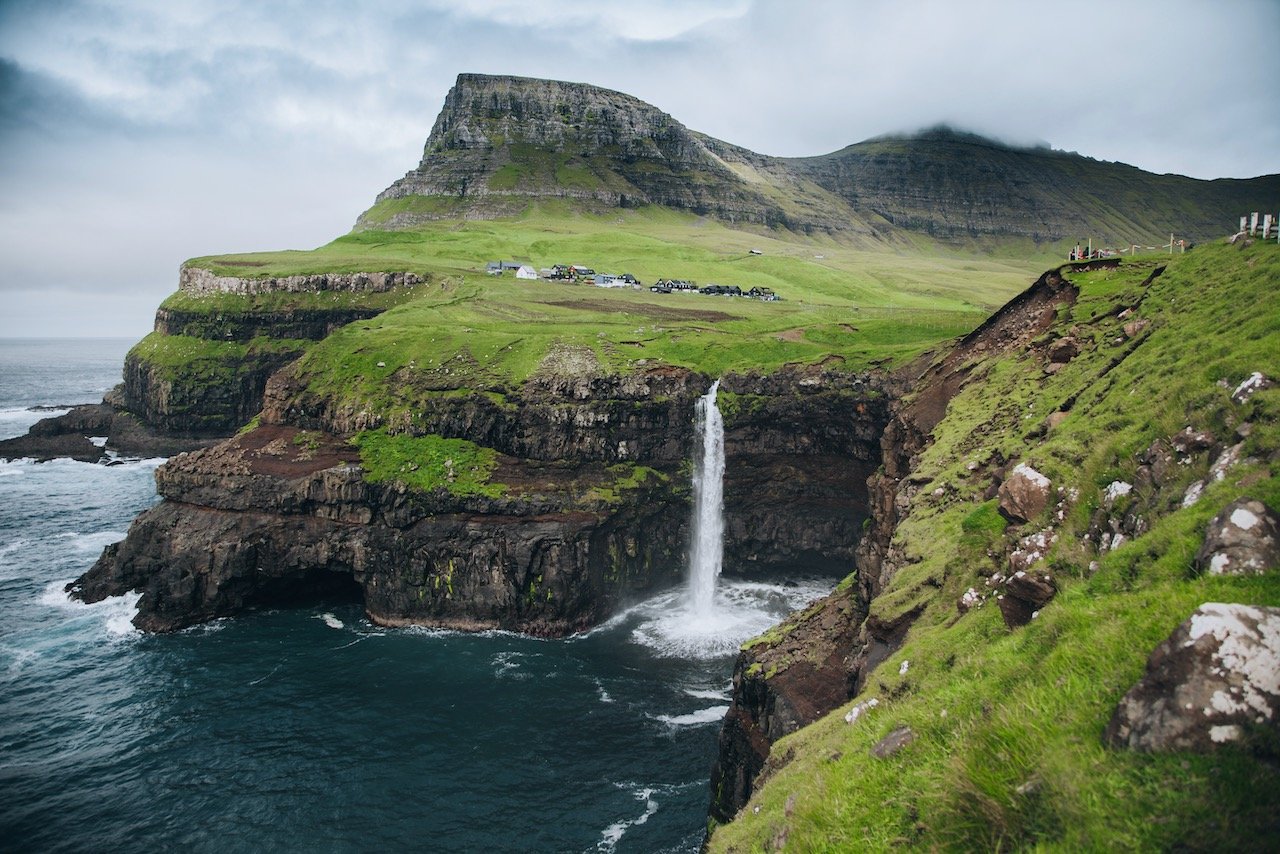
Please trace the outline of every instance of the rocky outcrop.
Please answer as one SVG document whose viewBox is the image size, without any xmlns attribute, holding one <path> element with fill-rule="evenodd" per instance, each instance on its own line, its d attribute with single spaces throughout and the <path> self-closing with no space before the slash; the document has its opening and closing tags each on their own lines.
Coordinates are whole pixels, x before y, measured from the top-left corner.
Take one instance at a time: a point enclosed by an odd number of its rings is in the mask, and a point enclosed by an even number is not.
<svg viewBox="0 0 1280 854">
<path fill-rule="evenodd" d="M 1253 731 L 1268 731 L 1271 739 L 1280 733 L 1280 609 L 1233 604 L 1205 603 L 1152 652 L 1143 678 L 1123 697 L 1106 729 L 1105 740 L 1110 746 L 1151 752 L 1181 750 L 1208 752 L 1227 744 L 1244 742 Z"/>
<path fill-rule="evenodd" d="M 806 566 L 817 572 L 839 573 L 851 561 L 868 513 L 865 480 L 878 463 L 878 438 L 888 417 L 889 400 L 875 378 L 810 367 L 786 369 L 770 376 L 728 374 L 721 383 L 726 432 L 725 547 L 727 563 L 745 575 L 762 578 L 784 568 Z M 673 466 L 691 458 L 693 404 L 711 383 L 709 378 L 681 369 L 658 367 L 620 376 L 539 375 L 498 399 L 486 393 L 423 395 L 415 405 L 412 424 L 386 423 L 367 410 L 337 405 L 331 398 L 308 391 L 305 378 L 286 370 L 274 376 L 267 389 L 262 421 L 344 434 L 383 426 L 398 431 L 466 439 L 516 458 L 545 461 L 564 460 Z"/>
<path fill-rule="evenodd" d="M 165 631 L 315 590 L 316 595 L 356 595 L 375 621 L 564 634 L 603 620 L 624 597 L 682 578 L 688 513 L 688 477 L 680 472 L 693 453 L 692 406 L 709 381 L 687 371 L 665 368 L 634 376 L 572 380 L 541 375 L 499 403 L 487 394 L 441 396 L 421 409 L 411 426 L 361 422 L 307 394 L 291 371 L 276 375 L 260 427 L 208 450 L 175 458 L 156 472 L 163 503 L 142 515 L 123 542 L 108 549 L 74 589 L 85 600 L 141 589 L 139 626 Z M 876 462 L 876 439 L 886 416 L 885 398 L 862 378 L 805 367 L 770 376 L 729 376 L 721 384 L 752 404 L 726 417 L 726 550 L 749 577 L 840 566 L 852 556 L 866 510 L 865 475 Z M 342 437 L 372 426 L 414 434 L 466 439 L 499 452 L 494 481 L 504 490 L 500 496 L 455 495 L 446 485 L 426 493 L 391 483 L 370 483 L 355 451 Z M 636 463 L 662 474 L 628 481 Z"/>
<path fill-rule="evenodd" d="M 1024 463 L 1019 463 L 1000 485 L 998 492 L 1000 512 L 1007 518 L 1019 522 L 1025 522 L 1036 518 L 1047 508 L 1051 497 L 1051 483 L 1044 475 Z"/>
<path fill-rule="evenodd" d="M 1210 522 L 1203 545 L 1197 553 L 1194 563 L 1198 570 L 1214 575 L 1229 574 L 1261 574 L 1266 571 L 1280 568 L 1280 516 L 1260 501 L 1239 498 L 1227 506 Z"/>
<path fill-rule="evenodd" d="M 120 391 L 118 386 L 103 403 L 77 406 L 65 414 L 41 419 L 23 436 L 0 441 L 0 459 L 14 459 L 27 458 L 42 462 L 58 458 L 68 458 L 84 462 L 98 462 L 110 459 L 113 454 L 118 457 L 141 458 L 165 457 L 214 443 L 215 439 L 203 439 L 159 433 L 113 401 L 119 401 Z"/>
<path fill-rule="evenodd" d="M 300 433 L 294 428 L 264 427 L 206 450 L 178 456 L 157 470 L 157 489 L 166 501 L 138 517 L 125 540 L 107 548 L 96 565 L 68 589 L 88 602 L 129 590 L 142 591 L 136 625 L 148 631 L 168 631 L 257 606 L 337 596 L 359 598 L 372 620 L 385 625 L 423 624 L 464 629 L 500 628 L 542 635 L 561 635 L 595 624 L 624 597 L 674 581 L 680 572 L 685 504 L 679 491 L 656 479 L 632 489 L 624 502 L 583 498 L 611 480 L 602 466 L 540 467 L 505 459 L 508 480 L 525 482 L 500 498 L 453 495 L 443 488 L 427 494 L 366 482 L 355 449 L 334 437 Z"/>
<path fill-rule="evenodd" d="M 296 309 L 235 312 L 225 311 L 211 312 L 161 308 L 156 311 L 155 330 L 166 335 L 191 337 L 217 341 L 247 342 L 259 337 L 301 340 L 320 340 L 348 323 L 371 318 L 385 310 L 379 307 L 356 307 L 337 309 Z"/>
<path fill-rule="evenodd" d="M 185 265 L 180 269 L 179 290 L 193 294 L 230 294 L 253 295 L 269 293 L 317 293 L 333 291 L 358 292 L 385 292 L 397 288 L 416 285 L 427 281 L 426 277 L 410 272 L 320 273 L 278 277 L 238 277 L 217 275 L 208 269 L 192 265 Z M 253 262 L 245 262 L 249 267 Z"/>
<path fill-rule="evenodd" d="M 192 359 L 175 369 L 153 362 L 135 348 L 125 358 L 122 397 L 123 406 L 155 430 L 175 436 L 200 437 L 226 437 L 259 413 L 268 380 L 275 372 L 301 355 L 300 348 Z"/>
<path fill-rule="evenodd" d="M 732 701 L 718 740 L 718 760 L 713 770 L 710 815 L 714 822 L 728 822 L 747 803 L 777 739 L 826 714 L 861 691 L 870 673 L 899 647 L 920 611 L 911 607 L 889 614 L 873 614 L 871 604 L 908 559 L 894 541 L 895 530 L 919 487 L 910 480 L 920 453 L 928 446 L 931 431 L 943 417 L 950 399 L 966 384 L 975 356 L 1020 352 L 1051 325 L 1060 306 L 1074 301 L 1077 291 L 1064 274 L 1073 266 L 1047 271 L 1035 283 L 943 355 L 914 365 L 883 385 L 895 399 L 881 439 L 881 465 L 867 480 L 867 526 L 854 552 L 855 576 L 825 599 L 742 649 L 735 665 Z"/>
</svg>

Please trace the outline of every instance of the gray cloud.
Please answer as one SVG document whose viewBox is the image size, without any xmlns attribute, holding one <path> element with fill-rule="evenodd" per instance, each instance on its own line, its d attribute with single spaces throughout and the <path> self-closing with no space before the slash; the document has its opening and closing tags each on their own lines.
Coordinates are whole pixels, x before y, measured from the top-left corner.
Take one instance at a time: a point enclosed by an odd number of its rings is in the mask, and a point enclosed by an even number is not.
<svg viewBox="0 0 1280 854">
<path fill-rule="evenodd" d="M 345 231 L 381 188 L 415 164 L 445 93 L 458 72 L 504 73 L 591 82 L 640 96 L 694 128 L 765 153 L 790 156 L 826 153 L 867 137 L 945 122 L 1016 142 L 1050 141 L 1061 149 L 1199 177 L 1248 176 L 1278 171 L 1280 102 L 1263 82 L 1280 79 L 1280 3 L 1258 0 L 1048 4 L 1003 2 L 771 2 L 767 0 L 653 0 L 620 4 L 570 0 L 483 0 L 473 3 L 395 0 L 369 8 L 335 0 L 294 3 L 69 0 L 57 3 L 0 1 L 0 300 L 0 335 L 40 332 L 37 307 L 44 292 L 61 331 L 140 333 L 150 324 L 150 306 L 174 288 L 178 263 L 197 254 L 318 245 Z"/>
</svg>

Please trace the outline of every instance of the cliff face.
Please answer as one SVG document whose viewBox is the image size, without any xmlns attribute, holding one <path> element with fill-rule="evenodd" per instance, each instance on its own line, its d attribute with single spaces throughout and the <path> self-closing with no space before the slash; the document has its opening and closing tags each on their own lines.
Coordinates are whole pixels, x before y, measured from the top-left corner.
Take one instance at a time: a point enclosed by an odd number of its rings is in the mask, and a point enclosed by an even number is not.
<svg viewBox="0 0 1280 854">
<path fill-rule="evenodd" d="M 499 405 L 483 394 L 443 396 L 402 434 L 464 439 L 497 453 L 490 494 L 456 494 L 446 481 L 427 491 L 370 477 L 357 450 L 340 437 L 371 429 L 404 429 L 327 407 L 285 370 L 270 381 L 261 427 L 207 450 L 175 457 L 157 471 L 157 485 L 164 502 L 141 516 L 122 543 L 112 546 L 72 590 L 87 601 L 140 589 L 138 626 L 159 632 L 301 596 L 354 596 L 378 623 L 507 629 L 557 636 L 596 624 L 630 596 L 678 582 L 684 575 L 693 405 L 710 381 L 684 370 L 662 369 L 630 377 L 599 378 L 587 384 L 541 377 Z M 726 416 L 726 551 L 747 576 L 774 576 L 785 571 L 844 568 L 852 557 L 866 512 L 865 475 L 877 464 L 877 439 L 886 416 L 886 398 L 865 379 L 810 368 L 769 376 L 729 376 L 721 384 L 738 406 Z"/>
<path fill-rule="evenodd" d="M 912 371 L 883 436 L 883 469 L 868 482 L 872 524 L 858 549 L 857 569 L 832 595 L 745 645 L 735 668 L 733 700 L 721 732 L 713 783 L 711 851 L 890 849 L 1087 849 L 1121 839 L 1138 848 L 1250 849 L 1274 834 L 1276 720 L 1246 671 L 1272 656 L 1251 626 L 1280 602 L 1280 553 L 1273 551 L 1280 452 L 1280 400 L 1271 372 L 1278 333 L 1273 317 L 1255 308 L 1280 266 L 1275 247 L 1242 240 L 1165 259 L 1071 266 L 1047 274 L 954 348 Z M 1216 650 L 1226 638 L 1251 651 L 1228 663 Z M 1222 701 L 1227 696 L 1253 696 L 1253 704 Z M 1223 723 L 1226 710 L 1243 715 L 1242 722 Z"/>
<path fill-rule="evenodd" d="M 1095 245 L 1167 242 L 1169 233 L 1193 241 L 1211 238 L 1243 212 L 1265 209 L 1280 191 L 1280 176 L 1212 181 L 1149 173 L 1124 164 L 1105 162 L 1045 148 L 1022 148 L 943 128 L 908 136 L 874 139 L 819 157 L 779 158 L 762 155 L 693 131 L 654 107 L 628 95 L 584 84 L 462 73 L 446 97 L 418 167 L 384 191 L 357 224 L 369 228 L 408 228 L 431 219 L 512 217 L 537 199 L 562 198 L 591 211 L 655 204 L 739 223 L 834 234 L 865 246 L 903 243 L 905 232 L 924 233 L 942 242 L 984 245 L 1005 240 L 1059 243 L 1093 237 Z"/>
<path fill-rule="evenodd" d="M 541 467 L 505 459 L 503 475 L 526 488 L 501 498 L 411 493 L 402 486 L 366 483 L 355 449 L 334 437 L 300 433 L 294 428 L 264 427 L 213 448 L 176 457 L 157 472 L 157 489 L 166 501 L 139 517 L 122 543 L 112 546 L 72 590 L 88 602 L 129 589 L 142 591 L 136 624 L 149 631 L 168 631 L 257 606 L 336 597 L 357 598 L 374 621 L 384 625 L 422 624 L 465 629 L 500 628 L 542 635 L 565 634 L 594 624 L 623 598 L 673 580 L 679 569 L 683 531 L 679 492 L 657 479 L 627 490 L 626 500 L 591 499 L 591 490 L 610 486 L 610 475 L 601 465 Z"/>
<path fill-rule="evenodd" d="M 782 171 L 777 161 L 695 133 L 660 110 L 631 96 L 589 85 L 523 78 L 462 74 L 448 94 L 428 139 L 421 164 L 378 196 L 378 202 L 425 197 L 458 204 L 408 205 L 362 216 L 361 225 L 403 227 L 427 219 L 464 215 L 483 218 L 519 213 L 531 199 L 568 198 L 591 207 L 611 208 L 659 205 L 742 223 L 869 232 L 859 218 L 840 208 L 836 199 Z M 798 198 L 823 197 L 805 209 L 773 199 L 773 185 L 784 180 Z"/>
<path fill-rule="evenodd" d="M 879 438 L 881 466 L 867 477 L 867 527 L 855 551 L 856 572 L 830 595 L 744 647 L 734 667 L 732 700 L 719 736 L 717 761 L 712 773 L 711 818 L 717 822 L 729 822 L 749 800 L 777 740 L 819 719 L 857 694 L 872 671 L 899 647 L 920 610 L 912 605 L 873 612 L 872 604 L 910 558 L 893 546 L 893 535 L 903 512 L 920 487 L 912 478 L 920 452 L 929 445 L 931 432 L 945 414 L 949 400 L 966 384 L 976 360 L 1019 351 L 1051 325 L 1059 308 L 1072 302 L 1076 293 L 1065 276 L 1057 270 L 1047 272 L 1025 292 L 931 364 L 910 367 L 897 379 L 899 391 L 910 395 L 892 407 L 892 414 Z"/>
</svg>

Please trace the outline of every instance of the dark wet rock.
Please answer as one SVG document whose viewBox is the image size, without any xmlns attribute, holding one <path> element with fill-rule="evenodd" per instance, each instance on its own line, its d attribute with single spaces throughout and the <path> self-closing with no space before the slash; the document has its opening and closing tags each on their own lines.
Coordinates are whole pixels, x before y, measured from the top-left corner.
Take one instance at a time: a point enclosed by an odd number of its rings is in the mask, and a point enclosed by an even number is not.
<svg viewBox="0 0 1280 854">
<path fill-rule="evenodd" d="M 0 441 L 0 459 L 30 458 L 39 461 L 66 458 L 87 462 L 99 462 L 110 457 L 109 453 L 124 457 L 148 458 L 165 457 L 212 444 L 216 439 L 166 435 L 151 428 L 135 415 L 109 403 L 76 406 L 63 415 L 41 419 L 23 436 Z"/>
<path fill-rule="evenodd" d="M 1194 564 L 1198 571 L 1213 575 L 1260 574 L 1268 570 L 1280 568 L 1280 515 L 1260 501 L 1241 498 L 1231 503 L 1209 522 L 1206 532 L 1205 540 L 1195 557 Z"/>
<path fill-rule="evenodd" d="M 667 482 L 653 481 L 629 494 L 625 502 L 582 499 L 609 480 L 604 466 L 542 467 L 504 460 L 515 494 L 499 498 L 413 493 L 396 484 L 370 484 L 364 480 L 355 449 L 335 437 L 309 435 L 300 443 L 296 429 L 264 427 L 209 449 L 176 457 L 157 471 L 157 488 L 166 501 L 140 515 L 124 541 L 108 547 L 93 568 L 69 587 L 75 597 L 90 602 L 131 590 L 141 591 L 135 625 L 150 631 L 169 631 L 255 607 L 340 595 L 362 601 L 371 619 L 383 625 L 425 624 L 463 629 L 503 628 L 541 635 L 563 635 L 598 623 L 623 599 L 679 580 L 688 504 Z"/>
<path fill-rule="evenodd" d="M 996 598 L 1007 627 L 1014 628 L 1027 624 L 1050 602 L 1057 592 L 1057 586 L 1052 574 L 1048 572 L 1017 571 L 1007 579 L 1002 593 Z"/>
<path fill-rule="evenodd" d="M 1024 462 L 1015 467 L 999 488 L 999 511 L 1012 521 L 1025 522 L 1037 517 L 1047 508 L 1051 495 L 1051 480 Z"/>
<path fill-rule="evenodd" d="M 1105 742 L 1114 747 L 1148 751 L 1188 750 L 1204 753 L 1245 739 L 1258 727 L 1276 734 L 1280 729 L 1280 609 L 1234 604 L 1204 603 L 1152 652 L 1144 676 L 1122 698 L 1105 730 Z"/>
</svg>

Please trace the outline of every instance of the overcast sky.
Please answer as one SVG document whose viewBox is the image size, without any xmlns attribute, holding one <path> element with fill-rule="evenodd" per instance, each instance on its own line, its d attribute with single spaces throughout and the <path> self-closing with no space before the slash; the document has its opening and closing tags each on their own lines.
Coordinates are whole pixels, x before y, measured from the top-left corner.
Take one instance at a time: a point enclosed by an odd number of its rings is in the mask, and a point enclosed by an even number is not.
<svg viewBox="0 0 1280 854">
<path fill-rule="evenodd" d="M 315 247 L 346 231 L 380 190 L 414 166 L 443 99 L 458 72 L 512 74 L 592 83 L 636 95 L 697 130 L 770 155 L 817 155 L 875 135 L 946 123 L 1015 142 L 1044 142 L 1088 156 L 1204 178 L 1280 173 L 1280 0 L 1164 0 L 1160 2 L 952 2 L 881 0 L 408 0 L 384 2 L 183 2 L 179 0 L 0 0 L 0 336 L 146 334 L 158 301 L 176 288 L 178 266 L 187 257 L 223 252 Z"/>
</svg>

